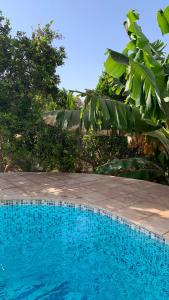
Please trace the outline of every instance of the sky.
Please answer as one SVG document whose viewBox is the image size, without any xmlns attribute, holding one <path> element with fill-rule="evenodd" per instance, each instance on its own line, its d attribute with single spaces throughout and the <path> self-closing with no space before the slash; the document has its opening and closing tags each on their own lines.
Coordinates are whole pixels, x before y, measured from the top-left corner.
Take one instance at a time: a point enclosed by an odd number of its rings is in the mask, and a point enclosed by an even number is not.
<svg viewBox="0 0 169 300">
<path fill-rule="evenodd" d="M 156 11 L 161 8 L 165 8 L 169 4 L 168 0 L 115 0 L 24 0 L 0 0 L 0 8 L 5 16 L 9 18 L 14 32 L 18 30 L 23 31 L 30 35 L 32 30 L 36 28 L 38 24 L 43 25 L 54 19 L 53 29 L 62 34 L 63 39 L 57 42 L 57 46 L 64 46 L 66 51 L 67 57 L 63 66 L 57 70 L 60 75 L 61 81 L 60 87 L 73 90 L 76 89 L 82 91 L 86 88 L 89 89 L 95 88 L 100 75 L 102 74 L 104 62 L 106 58 L 105 53 L 107 47 L 117 51 L 122 51 L 128 40 L 126 33 L 123 27 L 123 22 L 125 19 L 127 11 L 131 9 L 135 9 L 139 11 L 140 15 L 140 24 L 144 32 L 151 41 L 162 38 L 165 43 L 169 42 L 169 36 L 162 36 L 156 22 Z M 166 50 L 169 50 L 169 45 Z"/>
</svg>

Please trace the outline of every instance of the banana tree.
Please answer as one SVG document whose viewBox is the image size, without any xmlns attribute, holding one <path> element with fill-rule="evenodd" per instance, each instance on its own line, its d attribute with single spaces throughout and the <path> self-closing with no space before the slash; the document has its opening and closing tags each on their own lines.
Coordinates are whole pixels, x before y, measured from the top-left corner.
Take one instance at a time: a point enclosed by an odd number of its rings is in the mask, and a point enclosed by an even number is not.
<svg viewBox="0 0 169 300">
<path fill-rule="evenodd" d="M 115 79 L 123 93 L 125 100 L 123 103 L 109 98 L 101 96 L 95 91 L 88 90 L 80 94 L 85 97 L 83 107 L 79 110 L 68 110 L 47 112 L 44 116 L 45 122 L 52 125 L 57 123 L 63 128 L 71 130 L 78 129 L 83 130 L 87 130 L 92 127 L 94 130 L 101 131 L 116 129 L 124 131 L 128 133 L 139 133 L 152 136 L 160 140 L 169 155 L 169 133 L 168 129 L 169 123 L 169 55 L 164 53 L 165 44 L 159 40 L 153 43 L 151 43 L 142 31 L 141 27 L 136 23 L 139 19 L 139 15 L 136 11 L 132 10 L 127 13 L 127 20 L 123 23 L 129 38 L 128 42 L 122 53 L 119 53 L 110 49 L 107 50 L 107 59 L 105 63 L 105 71 Z M 163 34 L 169 33 L 169 6 L 163 10 L 157 11 L 157 18 L 159 26 Z"/>
</svg>

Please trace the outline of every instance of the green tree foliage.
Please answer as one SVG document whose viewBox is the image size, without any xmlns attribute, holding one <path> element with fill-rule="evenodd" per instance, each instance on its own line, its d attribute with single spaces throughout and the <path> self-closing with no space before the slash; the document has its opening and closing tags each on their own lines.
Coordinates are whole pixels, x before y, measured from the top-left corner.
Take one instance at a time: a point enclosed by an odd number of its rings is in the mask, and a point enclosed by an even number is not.
<svg viewBox="0 0 169 300">
<path fill-rule="evenodd" d="M 157 18 L 158 24 L 161 30 L 162 34 L 166 34 L 169 33 L 169 6 L 167 6 L 163 11 L 162 9 L 157 12 Z"/>
<path fill-rule="evenodd" d="M 127 20 L 124 24 L 128 35 L 131 41 L 126 46 L 122 54 L 109 49 L 107 52 L 108 57 L 105 63 L 105 68 L 108 74 L 120 80 L 122 76 L 125 76 L 126 82 L 125 86 L 126 100 L 140 109 L 140 112 L 145 119 L 160 120 L 168 119 L 169 115 L 169 106 L 167 102 L 168 92 L 168 78 L 169 80 L 168 67 L 169 64 L 168 57 L 163 51 L 165 45 L 159 41 L 152 43 L 150 43 L 147 37 L 143 33 L 140 26 L 137 23 L 139 16 L 137 12 L 133 11 L 129 11 L 127 15 Z M 115 72 L 120 69 L 122 72 Z"/>
<path fill-rule="evenodd" d="M 10 22 L 0 12 L 0 41 L 1 45 L 0 50 L 0 126 L 1 138 L 0 142 L 1 162 L 1 170 L 4 170 L 7 165 L 19 159 L 28 160 L 29 168 L 31 170 L 31 161 L 30 159 L 35 151 L 37 142 L 37 137 L 44 126 L 42 120 L 41 113 L 45 110 L 60 108 L 65 105 L 59 100 L 61 92 L 58 87 L 60 79 L 57 73 L 57 68 L 63 64 L 66 55 L 63 47 L 54 47 L 53 42 L 61 38 L 58 33 L 51 29 L 52 21 L 41 29 L 40 25 L 32 34 L 29 38 L 25 33 L 18 31 L 15 36 L 12 36 Z"/>
<path fill-rule="evenodd" d="M 105 65 L 105 72 L 100 79 L 95 91 L 86 91 L 85 96 L 84 105 L 81 110 L 57 111 L 53 112 L 52 116 L 54 124 L 59 124 L 66 129 L 73 129 L 77 128 L 87 130 L 91 128 L 96 131 L 115 130 L 121 130 L 127 133 L 137 133 L 150 136 L 160 141 L 163 145 L 168 156 L 169 154 L 169 132 L 168 128 L 169 122 L 169 56 L 164 51 L 165 46 L 163 42 L 158 40 L 154 42 L 150 42 L 148 38 L 145 36 L 137 22 L 139 19 L 139 14 L 132 10 L 128 12 L 126 22 L 124 22 L 124 26 L 129 38 L 128 42 L 122 53 L 109 49 L 106 51 L 108 56 Z M 160 23 L 160 27 L 163 33 L 167 33 L 167 29 L 165 28 L 164 24 Z M 168 6 L 164 11 L 165 18 L 168 17 Z M 44 116 L 48 119 L 48 113 Z"/>
<path fill-rule="evenodd" d="M 117 79 L 112 77 L 112 76 L 105 72 L 104 71 L 102 75 L 99 79 L 99 81 L 96 87 L 96 91 L 102 96 L 106 96 L 115 100 L 118 100 L 124 102 L 125 100 L 124 90 L 125 88 L 125 78 L 124 78 L 120 81 Z"/>
<path fill-rule="evenodd" d="M 155 162 L 150 161 L 143 157 L 134 157 L 136 158 L 119 159 L 115 159 L 97 168 L 96 171 L 97 174 L 104 174 L 123 177 L 124 177 L 147 180 L 153 181 L 164 184 L 168 184 L 168 180 L 165 175 L 165 173 L 163 169 L 158 166 L 160 165 L 153 163 Z"/>
<path fill-rule="evenodd" d="M 21 110 L 23 114 L 34 108 L 42 111 L 45 106 L 52 101 L 57 102 L 58 86 L 60 80 L 56 72 L 57 67 L 63 64 L 65 56 L 65 52 L 63 47 L 55 48 L 52 44 L 55 39 L 59 39 L 60 35 L 52 30 L 51 27 L 52 22 L 42 28 L 38 27 L 36 31 L 32 33 L 32 37 L 27 37 L 25 33 L 21 32 L 17 32 L 15 37 L 11 37 L 11 30 L 9 21 L 4 18 L 1 13 L 0 18 L 0 37 L 1 41 L 0 66 L 0 107 L 1 111 L 12 110 L 15 114 L 19 114 Z"/>
<path fill-rule="evenodd" d="M 83 164 L 84 162 L 84 167 L 88 166 L 91 171 L 96 170 L 97 167 L 115 158 L 126 158 L 132 155 L 133 153 L 128 148 L 127 137 L 125 136 L 120 136 L 116 134 L 113 134 L 109 136 L 101 135 L 97 135 L 93 130 L 89 130 L 89 132 L 83 136 L 82 136 L 79 154 L 79 161 Z"/>
<path fill-rule="evenodd" d="M 122 53 L 118 53 L 113 50 L 107 50 L 108 57 L 105 63 L 105 71 L 107 75 L 106 79 L 99 82 L 98 91 L 87 91 L 84 106 L 81 112 L 62 112 L 56 111 L 53 115 L 58 123 L 68 128 L 77 125 L 81 118 L 81 123 L 86 130 L 91 127 L 96 130 L 101 129 L 101 130 L 114 128 L 130 132 L 146 133 L 153 132 L 153 136 L 159 139 L 164 145 L 169 154 L 168 126 L 169 116 L 169 58 L 164 52 L 164 45 L 161 41 L 149 42 L 148 38 L 145 36 L 137 22 L 139 16 L 137 12 L 133 11 L 129 11 L 127 15 L 127 20 L 124 24 L 130 40 Z M 107 90 L 107 81 L 110 79 L 115 85 L 113 92 L 118 96 L 120 90 L 122 91 L 123 103 L 109 97 L 102 96 L 99 92 L 106 89 L 106 93 L 110 93 Z"/>
<path fill-rule="evenodd" d="M 49 118 L 47 123 L 51 123 L 56 109 L 61 109 L 63 115 L 66 111 L 71 123 L 76 115 L 80 123 L 80 110 L 82 106 L 82 101 L 78 94 L 75 96 L 73 92 L 57 88 L 60 80 L 57 74 L 57 67 L 63 64 L 65 56 L 65 52 L 62 47 L 58 48 L 53 46 L 53 42 L 60 39 L 60 35 L 51 29 L 51 22 L 42 28 L 38 27 L 36 31 L 32 33 L 31 37 L 27 37 L 25 33 L 19 32 L 13 37 L 11 33 L 10 21 L 6 19 L 0 14 L 0 37 L 2 46 L 0 50 L 0 139 L 0 171 L 16 170 L 29 171 L 49 171 L 53 170 L 68 171 L 86 171 L 95 169 L 97 166 L 115 157 L 126 157 L 127 153 L 127 142 L 126 137 L 113 137 L 97 136 L 95 132 L 90 132 L 86 135 L 79 135 L 79 132 L 72 132 L 65 130 L 67 120 L 63 118 L 63 124 L 56 124 L 53 122 L 51 126 L 43 122 L 42 115 L 46 110 L 50 112 L 51 118 Z"/>
</svg>

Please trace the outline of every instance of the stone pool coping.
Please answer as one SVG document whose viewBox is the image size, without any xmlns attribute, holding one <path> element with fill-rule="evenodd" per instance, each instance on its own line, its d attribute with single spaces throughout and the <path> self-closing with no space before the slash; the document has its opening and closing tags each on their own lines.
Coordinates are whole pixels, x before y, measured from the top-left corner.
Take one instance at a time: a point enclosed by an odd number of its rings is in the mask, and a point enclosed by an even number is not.
<svg viewBox="0 0 169 300">
<path fill-rule="evenodd" d="M 169 243 L 169 187 L 162 185 L 144 181 L 110 176 L 89 174 L 67 173 L 29 173 L 0 173 L 0 200 L 6 201 L 4 200 L 23 199 L 42 199 L 59 200 L 77 204 L 81 204 L 106 210 L 119 217 L 144 228 L 159 235 Z"/>
</svg>

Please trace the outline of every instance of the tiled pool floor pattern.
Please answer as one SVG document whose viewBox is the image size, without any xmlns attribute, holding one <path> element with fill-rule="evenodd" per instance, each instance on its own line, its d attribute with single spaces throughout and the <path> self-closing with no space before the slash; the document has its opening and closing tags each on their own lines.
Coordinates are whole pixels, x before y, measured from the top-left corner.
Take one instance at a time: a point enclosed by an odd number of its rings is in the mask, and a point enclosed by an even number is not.
<svg viewBox="0 0 169 300">
<path fill-rule="evenodd" d="M 154 236 L 148 234 L 144 235 L 142 231 L 133 229 L 129 224 L 125 223 L 118 217 L 112 217 L 111 213 L 98 209 L 92 209 L 84 205 L 72 204 L 60 201 L 46 200 L 10 200 L 5 200 L 0 208 L 0 296 L 0 300 L 33 300 L 37 299 L 50 300 L 118 300 L 169 300 L 169 246 Z"/>
<path fill-rule="evenodd" d="M 168 242 L 169 240 L 169 187 L 144 181 L 107 176 L 89 174 L 45 173 L 0 173 L 0 200 L 21 199 L 42 199 L 64 200 L 67 202 L 90 205 L 112 211 L 113 214 L 117 215 L 158 234 L 163 235 Z"/>
</svg>

